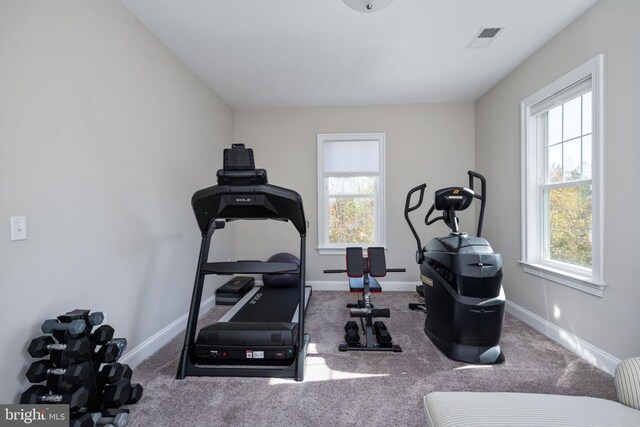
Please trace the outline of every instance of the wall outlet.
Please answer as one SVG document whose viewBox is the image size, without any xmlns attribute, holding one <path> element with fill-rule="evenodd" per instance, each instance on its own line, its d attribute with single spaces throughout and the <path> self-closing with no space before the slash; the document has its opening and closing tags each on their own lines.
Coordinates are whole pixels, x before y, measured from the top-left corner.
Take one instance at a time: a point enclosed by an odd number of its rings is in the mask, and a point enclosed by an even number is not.
<svg viewBox="0 0 640 427">
<path fill-rule="evenodd" d="M 25 216 L 15 216 L 10 218 L 11 230 L 11 241 L 27 240 L 27 225 Z"/>
</svg>

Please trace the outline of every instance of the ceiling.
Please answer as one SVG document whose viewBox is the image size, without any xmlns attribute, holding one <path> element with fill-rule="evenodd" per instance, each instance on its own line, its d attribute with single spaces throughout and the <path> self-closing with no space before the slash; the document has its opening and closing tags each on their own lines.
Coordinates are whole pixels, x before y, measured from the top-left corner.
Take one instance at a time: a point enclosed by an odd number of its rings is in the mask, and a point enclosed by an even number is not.
<svg viewBox="0 0 640 427">
<path fill-rule="evenodd" d="M 384 9 L 373 13 L 359 13 L 350 8 L 341 0 L 120 0 L 139 20 L 231 106 L 238 109 L 246 108 L 454 102 L 474 101 L 592 5 L 596 0 L 397 0 Z M 482 27 L 505 26 L 488 48 L 466 48 Z"/>
</svg>

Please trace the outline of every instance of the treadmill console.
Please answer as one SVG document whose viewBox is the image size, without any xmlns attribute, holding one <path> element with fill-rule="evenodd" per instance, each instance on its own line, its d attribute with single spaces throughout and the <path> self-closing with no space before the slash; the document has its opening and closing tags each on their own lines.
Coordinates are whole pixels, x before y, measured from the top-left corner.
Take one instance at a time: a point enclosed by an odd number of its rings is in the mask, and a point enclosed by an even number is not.
<svg viewBox="0 0 640 427">
<path fill-rule="evenodd" d="M 262 185 L 267 184 L 267 174 L 265 169 L 256 169 L 254 161 L 253 150 L 249 148 L 245 148 L 245 144 L 233 144 L 231 149 L 224 149 L 223 169 L 217 170 L 217 177 L 218 185 Z"/>
</svg>

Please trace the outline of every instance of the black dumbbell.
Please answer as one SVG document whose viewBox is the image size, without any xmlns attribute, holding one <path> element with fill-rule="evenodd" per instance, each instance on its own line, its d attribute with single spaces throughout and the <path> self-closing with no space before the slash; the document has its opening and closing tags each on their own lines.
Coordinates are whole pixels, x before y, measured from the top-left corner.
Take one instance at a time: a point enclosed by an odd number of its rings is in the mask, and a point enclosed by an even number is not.
<svg viewBox="0 0 640 427">
<path fill-rule="evenodd" d="M 70 427 L 94 427 L 95 425 L 90 412 L 77 412 L 70 415 Z"/>
<path fill-rule="evenodd" d="M 359 329 L 356 321 L 348 321 L 345 325 L 345 330 L 346 332 L 345 337 L 345 341 L 349 344 L 354 344 L 359 343 L 360 337 L 358 331 Z"/>
<path fill-rule="evenodd" d="M 101 383 L 112 383 L 122 378 L 126 378 L 131 379 L 132 375 L 132 370 L 129 365 L 118 363 L 109 363 L 104 365 L 101 369 L 98 374 L 98 378 Z"/>
<path fill-rule="evenodd" d="M 129 413 L 125 411 L 123 411 L 111 416 L 107 416 L 101 413 L 95 413 L 91 414 L 92 419 L 94 423 L 94 426 L 103 426 L 110 425 L 114 427 L 124 427 L 127 425 Z"/>
<path fill-rule="evenodd" d="M 141 384 L 133 384 L 131 387 L 131 392 L 130 397 L 126 404 L 135 404 L 141 399 L 144 390 Z"/>
<path fill-rule="evenodd" d="M 373 325 L 373 330 L 379 344 L 388 344 L 392 342 L 392 339 L 386 327 L 382 321 L 375 321 Z"/>
<path fill-rule="evenodd" d="M 56 368 L 52 361 L 45 360 L 41 360 L 32 363 L 26 373 L 27 379 L 32 383 L 38 383 L 46 380 L 48 375 L 62 376 L 63 379 L 70 384 L 82 384 L 92 373 L 92 369 L 88 362 L 70 365 L 66 368 Z"/>
<path fill-rule="evenodd" d="M 115 362 L 122 354 L 127 345 L 127 340 L 124 338 L 116 338 L 107 343 L 103 345 L 93 354 L 93 358 L 97 361 L 101 363 L 108 363 Z"/>
<path fill-rule="evenodd" d="M 101 312 L 94 312 L 90 314 L 89 313 L 88 319 L 89 325 L 94 326 L 101 325 L 104 320 L 104 314 Z"/>
<path fill-rule="evenodd" d="M 71 412 L 83 406 L 87 403 L 89 396 L 89 392 L 87 388 L 81 386 L 71 389 L 68 393 L 62 394 L 49 394 L 49 390 L 45 387 L 40 385 L 34 385 L 30 387 L 22 394 L 20 402 L 22 404 L 41 404 L 45 403 L 64 404 L 69 404 Z"/>
<path fill-rule="evenodd" d="M 129 379 L 123 378 L 105 386 L 101 396 L 101 400 L 105 407 L 110 408 L 117 408 L 127 403 L 131 397 L 132 387 Z"/>
<path fill-rule="evenodd" d="M 90 338 L 91 343 L 95 345 L 102 345 L 107 343 L 112 340 L 114 333 L 114 328 L 109 325 L 102 325 L 97 328 L 91 333 Z"/>
<path fill-rule="evenodd" d="M 69 339 L 65 344 L 56 343 L 52 337 L 48 336 L 41 336 L 32 340 L 28 348 L 28 352 L 32 357 L 37 358 L 44 357 L 52 351 L 55 350 L 60 350 L 70 357 L 80 357 L 89 352 L 90 348 L 90 343 L 86 337 L 82 337 L 78 339 Z"/>
<path fill-rule="evenodd" d="M 72 321 L 68 323 L 62 323 L 56 319 L 49 319 L 45 320 L 41 327 L 42 332 L 46 334 L 50 334 L 54 331 L 65 331 L 72 335 L 78 335 L 82 333 L 86 328 L 86 323 L 82 320 L 78 319 Z"/>
</svg>

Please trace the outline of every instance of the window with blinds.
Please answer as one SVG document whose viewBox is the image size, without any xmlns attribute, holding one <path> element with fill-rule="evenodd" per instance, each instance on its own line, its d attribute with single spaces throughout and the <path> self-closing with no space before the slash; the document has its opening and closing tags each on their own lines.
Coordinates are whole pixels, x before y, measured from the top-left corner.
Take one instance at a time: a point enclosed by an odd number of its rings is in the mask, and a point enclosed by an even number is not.
<svg viewBox="0 0 640 427">
<path fill-rule="evenodd" d="M 523 148 L 523 253 L 522 262 L 526 271 L 599 295 L 604 288 L 602 270 L 602 165 L 602 112 L 601 55 L 574 70 L 522 102 Z"/>
<path fill-rule="evenodd" d="M 321 253 L 337 253 L 349 246 L 384 246 L 384 133 L 368 134 L 319 134 L 317 139 L 318 149 L 318 248 Z"/>
</svg>

